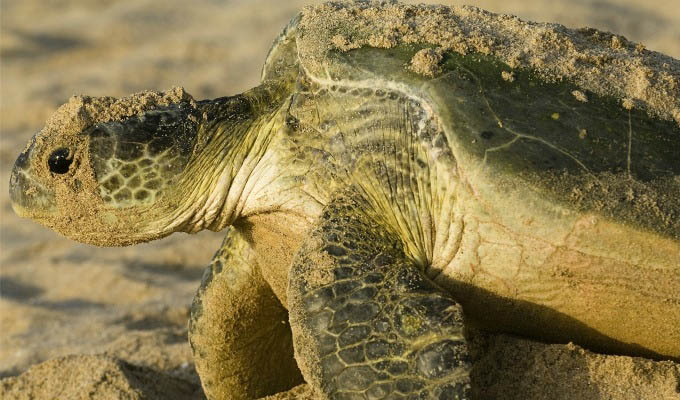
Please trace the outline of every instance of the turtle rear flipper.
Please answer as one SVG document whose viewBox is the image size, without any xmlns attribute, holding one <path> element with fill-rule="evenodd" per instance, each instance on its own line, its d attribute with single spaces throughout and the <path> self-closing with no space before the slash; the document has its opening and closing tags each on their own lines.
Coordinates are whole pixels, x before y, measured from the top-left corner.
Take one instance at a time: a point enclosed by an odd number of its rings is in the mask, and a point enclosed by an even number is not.
<svg viewBox="0 0 680 400">
<path fill-rule="evenodd" d="M 255 252 L 239 230 L 231 226 L 228 231 L 221 248 L 217 251 L 205 273 L 192 305 L 189 333 L 189 337 L 196 365 L 206 396 L 210 399 L 248 399 L 257 398 L 286 390 L 303 382 L 293 356 L 290 328 L 287 323 L 287 313 L 263 277 L 256 261 Z"/>
<path fill-rule="evenodd" d="M 462 309 L 456 302 L 427 279 L 417 265 L 406 257 L 398 237 L 383 228 L 359 195 L 344 192 L 327 205 L 318 224 L 303 244 L 291 268 L 288 292 L 290 317 L 297 361 L 305 377 L 325 398 L 346 399 L 409 398 L 468 399 L 470 366 L 466 341 L 463 335 Z"/>
</svg>

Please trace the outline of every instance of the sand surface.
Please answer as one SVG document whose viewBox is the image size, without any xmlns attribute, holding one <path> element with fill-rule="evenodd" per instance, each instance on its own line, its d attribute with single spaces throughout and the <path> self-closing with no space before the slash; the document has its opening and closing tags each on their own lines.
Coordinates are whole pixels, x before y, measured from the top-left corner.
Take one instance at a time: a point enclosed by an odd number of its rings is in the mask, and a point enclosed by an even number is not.
<svg viewBox="0 0 680 400">
<path fill-rule="evenodd" d="M 205 266 L 222 239 L 221 233 L 177 234 L 160 241 L 128 248 L 97 248 L 72 242 L 12 213 L 6 189 L 0 191 L 0 378 L 0 398 L 128 398 L 132 399 L 203 398 L 186 338 L 186 321 L 191 300 Z M 53 111 L 73 94 L 124 96 L 144 89 L 163 90 L 179 84 L 198 99 L 240 92 L 257 84 L 262 63 L 273 38 L 305 1 L 236 1 L 154 2 L 145 0 L 109 2 L 64 0 L 49 2 L 37 1 L 6 1 L 2 3 L 0 41 L 0 183 L 7 184 L 12 163 L 29 138 L 40 129 Z M 547 345 L 501 335 L 476 335 L 473 389 L 476 398 L 507 399 L 680 399 L 680 365 L 669 361 L 660 362 L 622 356 L 601 356 L 572 345 Z M 582 0 L 558 3 L 534 0 L 483 0 L 473 5 L 538 21 L 559 22 L 572 27 L 589 26 L 616 32 L 651 49 L 680 59 L 680 3 L 674 1 Z M 304 387 L 276 398 L 309 398 L 309 391 Z"/>
</svg>

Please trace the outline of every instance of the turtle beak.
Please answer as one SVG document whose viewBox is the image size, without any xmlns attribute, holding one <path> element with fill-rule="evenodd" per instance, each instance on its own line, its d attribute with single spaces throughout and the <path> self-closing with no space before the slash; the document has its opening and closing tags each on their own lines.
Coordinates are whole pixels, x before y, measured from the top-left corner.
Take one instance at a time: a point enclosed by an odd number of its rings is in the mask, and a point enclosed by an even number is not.
<svg viewBox="0 0 680 400">
<path fill-rule="evenodd" d="M 30 217 L 35 218 L 44 215 L 53 213 L 55 210 L 55 195 L 53 190 L 48 189 L 31 177 L 31 163 L 33 146 L 31 146 L 20 154 L 15 163 L 11 175 L 9 185 L 9 191 L 12 207 L 17 214 L 22 217 Z"/>
</svg>

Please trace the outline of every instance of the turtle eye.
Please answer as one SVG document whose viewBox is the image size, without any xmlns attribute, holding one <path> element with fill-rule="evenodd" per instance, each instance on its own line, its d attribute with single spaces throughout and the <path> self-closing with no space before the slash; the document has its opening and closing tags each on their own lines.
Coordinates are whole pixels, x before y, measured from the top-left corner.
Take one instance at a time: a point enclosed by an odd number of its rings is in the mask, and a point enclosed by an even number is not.
<svg viewBox="0 0 680 400">
<path fill-rule="evenodd" d="M 71 164 L 73 160 L 70 154 L 69 149 L 65 148 L 59 148 L 51 153 L 48 159 L 48 165 L 51 172 L 58 174 L 62 174 L 67 173 Z"/>
</svg>

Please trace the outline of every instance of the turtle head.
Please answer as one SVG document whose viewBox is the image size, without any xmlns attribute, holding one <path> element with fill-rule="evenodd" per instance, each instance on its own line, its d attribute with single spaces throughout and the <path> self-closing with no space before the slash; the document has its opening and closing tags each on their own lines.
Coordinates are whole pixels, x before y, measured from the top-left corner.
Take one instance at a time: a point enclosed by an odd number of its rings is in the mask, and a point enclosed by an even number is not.
<svg viewBox="0 0 680 400">
<path fill-rule="evenodd" d="M 191 202 L 187 171 L 194 158 L 202 113 L 190 97 L 180 89 L 166 93 L 146 92 L 144 100 L 128 98 L 118 100 L 109 98 L 74 97 L 51 117 L 43 130 L 36 134 L 16 160 L 10 179 L 10 195 L 14 210 L 21 216 L 31 218 L 77 241 L 100 245 L 123 245 L 160 238 L 178 230 L 188 230 L 179 216 L 190 214 Z"/>
</svg>

